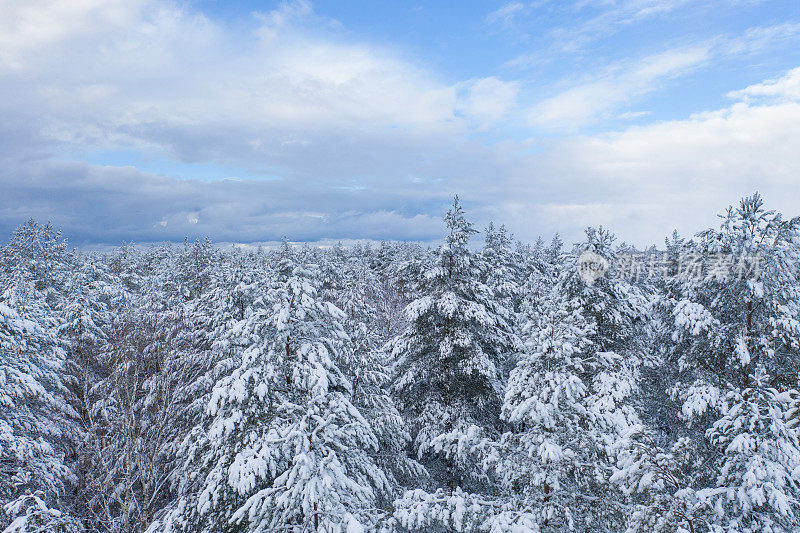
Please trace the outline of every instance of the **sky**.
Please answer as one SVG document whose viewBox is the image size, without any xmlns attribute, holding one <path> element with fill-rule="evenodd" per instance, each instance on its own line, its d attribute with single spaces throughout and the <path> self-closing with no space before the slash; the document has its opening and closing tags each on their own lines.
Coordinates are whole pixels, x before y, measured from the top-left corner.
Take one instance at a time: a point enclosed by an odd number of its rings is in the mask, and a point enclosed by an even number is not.
<svg viewBox="0 0 800 533">
<path fill-rule="evenodd" d="M 432 242 L 443 235 L 442 216 L 457 193 L 478 228 L 502 222 L 524 242 L 560 233 L 567 242 L 579 241 L 584 227 L 601 225 L 615 232 L 620 243 L 658 244 L 675 229 L 686 236 L 719 223 L 716 215 L 757 189 L 770 207 L 790 216 L 800 215 L 800 2 L 793 0 L 574 0 L 429 2 L 153 0 L 0 0 L 0 237 L 31 217 L 55 224 L 76 247 L 172 241 L 208 236 L 220 243 L 274 242 L 285 235 L 292 241 L 413 240 Z"/>
</svg>

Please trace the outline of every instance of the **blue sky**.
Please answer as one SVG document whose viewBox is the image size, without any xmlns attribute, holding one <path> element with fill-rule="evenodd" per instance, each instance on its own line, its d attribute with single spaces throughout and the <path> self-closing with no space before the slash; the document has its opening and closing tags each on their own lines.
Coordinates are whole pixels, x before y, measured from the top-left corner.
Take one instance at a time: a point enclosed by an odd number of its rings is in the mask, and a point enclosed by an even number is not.
<svg viewBox="0 0 800 533">
<path fill-rule="evenodd" d="M 687 235 L 717 221 L 715 215 L 744 195 L 760 189 L 770 206 L 795 216 L 800 195 L 800 2 L 741 0 L 607 0 L 479 2 L 192 1 L 0 0 L 0 209 L 0 231 L 6 234 L 27 217 L 53 221 L 78 245 L 171 240 L 208 235 L 219 242 L 272 242 L 285 234 L 292 240 L 404 239 L 435 240 L 442 232 L 441 217 L 453 194 L 460 194 L 477 225 L 501 221 L 525 241 L 558 233 L 577 241 L 585 225 L 607 225 L 623 240 L 642 245 L 660 241 L 675 228 Z"/>
</svg>

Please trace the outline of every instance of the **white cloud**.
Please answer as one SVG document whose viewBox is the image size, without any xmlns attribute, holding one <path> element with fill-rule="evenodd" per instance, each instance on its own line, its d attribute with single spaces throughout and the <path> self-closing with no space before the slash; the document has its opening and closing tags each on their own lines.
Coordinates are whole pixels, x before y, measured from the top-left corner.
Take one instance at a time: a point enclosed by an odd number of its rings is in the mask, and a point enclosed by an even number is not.
<svg viewBox="0 0 800 533">
<path fill-rule="evenodd" d="M 306 0 L 283 0 L 277 8 L 264 14 L 260 13 L 255 14 L 264 22 L 264 26 L 276 28 L 285 26 L 288 23 L 311 14 L 312 12 L 312 5 Z"/>
<path fill-rule="evenodd" d="M 572 4 L 573 17 L 581 22 L 552 31 L 551 36 L 555 44 L 555 48 L 567 51 L 577 51 L 589 43 L 616 33 L 623 27 L 656 17 L 665 15 L 689 4 L 698 2 L 694 0 L 623 0 L 617 1 L 597 0 L 581 0 Z M 599 12 L 582 20 L 577 15 L 583 11 L 595 9 Z"/>
<path fill-rule="evenodd" d="M 481 228 L 491 219 L 505 223 L 523 240 L 560 231 L 569 243 L 580 238 L 585 225 L 603 225 L 617 232 L 620 239 L 640 245 L 659 243 L 675 228 L 686 236 L 718 222 L 717 216 L 729 204 L 759 189 L 769 205 L 791 216 L 798 214 L 800 163 L 800 98 L 791 87 L 784 90 L 770 89 L 770 99 L 755 102 L 742 95 L 729 107 L 683 119 L 629 127 L 613 133 L 565 138 L 538 146 L 538 153 L 530 154 L 530 144 L 505 143 L 488 150 L 473 146 L 478 152 L 457 151 L 448 156 L 439 145 L 429 155 L 443 159 L 427 161 L 420 168 L 425 176 L 457 174 L 458 179 L 400 179 L 410 166 L 404 161 L 388 182 L 369 181 L 364 189 L 331 188 L 319 180 L 229 181 L 201 182 L 148 175 L 132 169 L 58 163 L 27 165 L 2 178 L 5 195 L 0 200 L 0 224 L 7 226 L 24 215 L 51 218 L 70 235 L 105 241 L 174 239 L 209 234 L 222 241 L 264 241 L 286 234 L 297 240 L 352 238 L 434 239 L 441 235 L 440 217 L 453 191 L 463 193 L 471 217 Z M 798 75 L 793 70 L 787 76 L 747 88 L 781 86 L 781 81 Z"/>
<path fill-rule="evenodd" d="M 645 57 L 636 62 L 619 64 L 607 68 L 593 80 L 572 87 L 552 97 L 544 99 L 530 110 L 528 117 L 531 124 L 539 126 L 566 128 L 575 128 L 605 117 L 620 107 L 644 95 L 657 89 L 663 80 L 680 75 L 700 65 L 710 58 L 710 48 L 705 46 L 670 50 Z"/>
<path fill-rule="evenodd" d="M 620 120 L 631 120 L 647 116 L 652 113 L 648 111 L 630 111 L 628 112 L 621 113 L 615 117 Z"/>
<path fill-rule="evenodd" d="M 0 14 L 0 75 L 4 68 L 19 69 L 25 68 L 30 59 L 30 55 L 41 53 L 43 49 L 53 47 L 88 33 L 111 33 L 122 27 L 127 27 L 138 18 L 138 14 L 147 0 L 134 0 L 123 2 L 111 0 L 76 0 L 68 2 L 17 0 L 4 0 Z"/>
<path fill-rule="evenodd" d="M 389 50 L 346 39 L 310 12 L 307 3 L 283 4 L 274 12 L 257 17 L 251 32 L 234 31 L 185 7 L 145 1 L 126 5 L 124 16 L 108 15 L 111 4 L 71 3 L 72 14 L 63 16 L 59 31 L 18 46 L 0 62 L 0 183 L 0 225 L 8 230 L 28 216 L 51 219 L 75 237 L 96 240 L 181 238 L 181 234 L 210 235 L 222 240 L 258 240 L 287 233 L 306 240 L 340 236 L 430 238 L 433 226 L 438 230 L 440 215 L 429 217 L 426 205 L 439 204 L 454 192 L 479 189 L 481 178 L 507 167 L 499 154 L 472 138 L 470 132 L 503 115 L 514 100 L 515 84 L 491 78 L 448 84 Z M 106 152 L 131 151 L 148 160 L 218 165 L 221 179 L 204 182 L 151 175 L 130 167 L 112 167 L 64 162 Z M 12 28 L 22 12 L 33 27 L 47 22 L 53 2 L 31 11 L 22 2 L 13 10 L 0 10 L 0 28 Z M 225 180 L 232 173 L 227 166 L 270 175 L 273 181 Z M 319 218 L 305 216 L 312 204 Z"/>
<path fill-rule="evenodd" d="M 487 23 L 492 24 L 501 23 L 499 24 L 510 25 L 516 17 L 525 12 L 527 8 L 522 2 L 516 1 L 512 1 L 505 4 L 496 10 L 489 13 L 486 17 Z"/>
<path fill-rule="evenodd" d="M 781 45 L 796 42 L 800 33 L 800 22 L 794 21 L 787 22 L 770 26 L 763 26 L 750 28 L 744 32 L 744 34 L 737 38 L 729 39 L 723 47 L 728 55 L 739 54 L 753 54 L 762 52 L 773 48 L 777 45 Z"/>
<path fill-rule="evenodd" d="M 50 2 L 35 9 L 22 2 L 0 12 L 0 28 L 32 27 L 57 28 L 26 37 L 23 31 L 0 33 L 3 43 L 21 41 L 13 46 L 3 47 L 1 67 L 14 68 L 13 76 L 6 70 L 0 112 L 26 126 L 30 143 L 49 143 L 51 147 L 78 149 L 141 149 L 188 161 L 238 159 L 265 165 L 291 150 L 314 149 L 321 138 L 356 136 L 399 128 L 417 136 L 463 133 L 470 124 L 456 119 L 455 112 L 459 105 L 456 85 L 441 83 L 436 77 L 396 57 L 389 51 L 295 29 L 291 23 L 308 15 L 310 8 L 306 2 L 286 3 L 273 12 L 260 16 L 261 22 L 252 35 L 235 33 L 192 11 L 155 2 L 125 3 L 125 9 L 99 1 L 79 3 Z M 272 33 L 272 40 L 264 43 L 261 29 Z"/>
<path fill-rule="evenodd" d="M 768 204 L 790 216 L 798 215 L 800 163 L 800 97 L 796 84 L 800 69 L 794 69 L 785 76 L 730 94 L 738 100 L 728 107 L 678 120 L 665 121 L 643 126 L 632 126 L 613 133 L 568 138 L 548 145 L 537 158 L 529 159 L 519 175 L 548 176 L 547 182 L 520 180 L 514 202 L 525 204 L 539 197 L 540 207 L 527 206 L 526 219 L 517 219 L 511 226 L 559 230 L 574 238 L 579 237 L 579 226 L 602 224 L 615 229 L 621 238 L 641 244 L 659 242 L 675 228 L 687 235 L 718 222 L 714 215 L 724 211 L 724 206 L 758 190 L 764 195 Z M 752 99 L 765 94 L 769 99 Z"/>
<path fill-rule="evenodd" d="M 421 194 L 414 202 L 425 202 L 426 196 L 436 198 L 437 214 L 399 211 L 397 206 L 409 201 L 408 195 L 389 190 L 362 192 L 331 189 L 315 183 L 243 180 L 239 182 L 184 180 L 148 174 L 131 167 L 106 167 L 70 162 L 40 162 L 16 169 L 13 175 L 0 177 L 4 194 L 0 201 L 0 226 L 9 230 L 29 217 L 53 221 L 74 243 L 99 242 L 182 240 L 187 235 L 193 238 L 209 235 L 217 241 L 250 242 L 280 239 L 283 234 L 300 241 L 343 238 L 410 239 L 430 240 L 441 233 L 441 217 L 438 206 L 447 204 L 448 194 Z"/>
<path fill-rule="evenodd" d="M 762 99 L 774 99 L 792 101 L 800 100 L 800 67 L 791 70 L 782 77 L 778 79 L 766 81 L 762 83 L 752 85 L 742 90 L 730 92 L 728 96 L 732 98 L 741 99 L 747 101 Z"/>
<path fill-rule="evenodd" d="M 518 82 L 510 82 L 502 81 L 494 77 L 488 77 L 475 80 L 469 83 L 468 95 L 464 102 L 464 111 L 466 116 L 481 127 L 486 127 L 493 123 L 502 120 L 516 104 L 516 100 L 520 87 Z"/>
<path fill-rule="evenodd" d="M 678 47 L 634 60 L 627 59 L 604 67 L 589 75 L 587 80 L 577 83 L 557 94 L 541 101 L 531 108 L 528 117 L 531 125 L 568 129 L 573 129 L 605 119 L 615 117 L 626 117 L 625 112 L 619 113 L 620 108 L 637 101 L 663 87 L 667 80 L 684 75 L 694 70 L 732 57 L 759 53 L 769 48 L 800 38 L 800 22 L 788 22 L 772 26 L 749 28 L 740 35 L 733 37 L 715 37 L 700 43 Z M 645 5 L 638 5 L 636 9 L 644 9 L 649 13 Z"/>
</svg>

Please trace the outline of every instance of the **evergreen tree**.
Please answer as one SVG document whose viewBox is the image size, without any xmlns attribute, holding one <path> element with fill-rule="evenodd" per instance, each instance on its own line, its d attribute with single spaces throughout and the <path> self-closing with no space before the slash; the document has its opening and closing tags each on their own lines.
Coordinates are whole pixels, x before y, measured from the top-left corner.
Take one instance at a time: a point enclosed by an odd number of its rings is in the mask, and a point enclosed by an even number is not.
<svg viewBox="0 0 800 533">
<path fill-rule="evenodd" d="M 208 419 L 207 442 L 197 450 L 206 469 L 197 501 L 177 507 L 188 515 L 186 529 L 214 531 L 234 530 L 261 531 L 318 529 L 328 531 L 341 531 L 374 521 L 376 493 L 389 489 L 386 478 L 368 453 L 379 445 L 367 421 L 351 402 L 352 386 L 334 362 L 346 336 L 340 324 L 342 312 L 332 304 L 319 300 L 316 293 L 318 280 L 314 265 L 299 265 L 290 246 L 284 241 L 277 267 L 277 278 L 270 293 L 271 309 L 268 314 L 264 340 L 244 352 L 241 366 L 216 383 L 207 411 Z"/>
<path fill-rule="evenodd" d="M 797 530 L 800 507 L 800 444 L 798 430 L 798 394 L 795 389 L 780 393 L 769 385 L 770 377 L 759 368 L 748 381 L 750 385 L 739 393 L 735 391 L 730 392 L 726 401 L 731 403 L 725 415 L 708 430 L 707 436 L 718 453 L 715 461 L 717 468 L 716 486 L 700 491 L 699 496 L 712 511 L 711 522 L 726 531 L 771 531 L 777 533 Z"/>
<path fill-rule="evenodd" d="M 663 298 L 658 304 L 660 335 L 656 338 L 674 414 L 631 436 L 630 442 L 637 450 L 623 453 L 617 477 L 631 494 L 639 494 L 637 517 L 630 529 L 644 531 L 657 521 L 720 531 L 784 531 L 795 527 L 796 473 L 794 463 L 795 430 L 787 418 L 792 409 L 787 399 L 795 395 L 798 321 L 797 220 L 784 220 L 782 216 L 764 208 L 762 198 L 757 194 L 742 200 L 738 208 L 729 208 L 719 229 L 710 229 L 698 234 L 698 241 L 685 242 L 675 235 L 668 243 Z M 670 483 L 644 483 L 646 490 L 634 490 L 644 476 L 648 481 L 671 469 L 666 464 L 687 465 Z M 760 501 L 760 493 L 771 493 L 771 500 Z M 639 460 L 659 456 L 663 461 Z M 672 512 L 664 513 L 664 501 Z M 663 452 L 671 447 L 680 453 Z"/>
<path fill-rule="evenodd" d="M 590 531 L 617 531 L 625 515 L 624 500 L 610 482 L 614 464 L 614 443 L 639 421 L 631 403 L 636 390 L 636 372 L 640 358 L 639 345 L 635 339 L 636 325 L 645 312 L 640 295 L 609 271 L 591 284 L 582 279 L 577 265 L 562 271 L 557 282 L 538 305 L 524 308 L 530 314 L 524 329 L 525 349 L 509 379 L 502 415 L 513 427 L 500 441 L 497 468 L 506 496 L 514 502 L 512 513 L 502 513 L 494 519 L 504 523 L 537 523 L 536 530 L 557 531 L 563 528 Z M 610 255 L 611 234 L 590 230 L 586 232 L 589 240 L 579 250 Z"/>
<path fill-rule="evenodd" d="M 56 322 L 42 292 L 36 288 L 32 272 L 23 265 L 11 265 L 12 270 L 0 278 L 0 507 L 6 511 L 7 517 L 0 515 L 0 526 L 6 526 L 12 518 L 15 529 L 38 523 L 50 524 L 50 519 L 69 524 L 66 491 L 75 478 L 66 459 L 71 438 L 70 425 L 75 413 L 67 401 L 68 392 L 62 380 L 66 355 L 55 334 Z M 40 285 L 44 291 L 47 285 Z"/>
<path fill-rule="evenodd" d="M 503 416 L 516 430 L 505 434 L 501 444 L 502 455 L 497 466 L 502 484 L 507 494 L 518 503 L 519 519 L 534 521 L 542 531 L 558 531 L 565 525 L 572 529 L 600 531 L 607 528 L 601 519 L 605 506 L 596 504 L 605 492 L 603 464 L 609 462 L 603 444 L 603 437 L 608 428 L 594 401 L 596 393 L 594 378 L 615 361 L 596 351 L 589 339 L 594 327 L 576 310 L 570 310 L 556 289 L 546 303 L 546 309 L 539 320 L 526 326 L 530 339 L 520 360 L 510 377 L 503 407 Z"/>
<path fill-rule="evenodd" d="M 449 232 L 444 243 L 436 252 L 436 262 L 424 270 L 416 290 L 421 295 L 406 308 L 409 326 L 391 345 L 397 372 L 393 387 L 404 415 L 412 430 L 413 451 L 429 469 L 436 482 L 451 488 L 458 486 L 481 486 L 485 477 L 480 466 L 464 462 L 455 465 L 454 456 L 446 450 L 474 425 L 492 435 L 497 430 L 502 394 L 501 369 L 505 361 L 515 350 L 517 342 L 489 288 L 481 282 L 478 257 L 467 248 L 470 237 L 476 232 L 466 218 L 457 197 L 444 219 Z"/>
<path fill-rule="evenodd" d="M 339 363 L 352 385 L 352 401 L 371 425 L 379 442 L 379 448 L 372 457 L 382 468 L 389 478 L 391 487 L 397 490 L 402 480 L 406 482 L 415 483 L 425 475 L 424 468 L 404 452 L 411 437 L 405 423 L 387 389 L 391 378 L 390 361 L 382 347 L 378 316 L 374 308 L 378 287 L 376 277 L 356 254 L 342 268 L 342 289 L 338 292 L 337 304 L 344 313 L 343 327 L 349 339 L 340 352 L 343 357 Z"/>
</svg>

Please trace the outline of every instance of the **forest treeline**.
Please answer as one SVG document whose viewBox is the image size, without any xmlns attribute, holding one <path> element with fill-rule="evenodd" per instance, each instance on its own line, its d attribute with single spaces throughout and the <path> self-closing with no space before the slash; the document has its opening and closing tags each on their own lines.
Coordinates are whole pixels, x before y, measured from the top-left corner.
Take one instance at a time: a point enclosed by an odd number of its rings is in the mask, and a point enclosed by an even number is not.
<svg viewBox="0 0 800 533">
<path fill-rule="evenodd" d="M 321 247 L 282 245 L 274 249 L 216 248 L 209 240 L 146 247 L 124 246 L 105 253 L 75 252 L 51 225 L 30 221 L 20 226 L 0 252 L 0 527 L 7 532 L 407 532 L 788 532 L 800 530 L 800 394 L 800 222 L 766 209 L 757 193 L 725 211 L 718 226 L 685 238 L 673 233 L 662 246 L 641 251 L 619 242 L 604 228 L 587 228 L 584 241 L 568 247 L 559 240 L 517 243 L 502 225 L 476 232 L 457 199 L 444 218 L 443 245 L 431 249 L 414 243 Z M 582 259 L 589 253 L 602 268 L 587 276 Z"/>
</svg>

